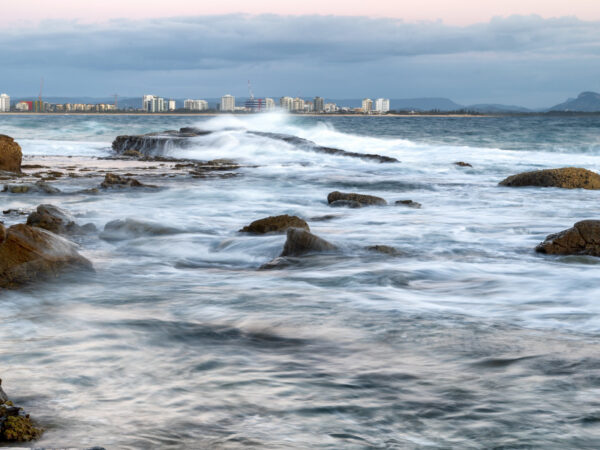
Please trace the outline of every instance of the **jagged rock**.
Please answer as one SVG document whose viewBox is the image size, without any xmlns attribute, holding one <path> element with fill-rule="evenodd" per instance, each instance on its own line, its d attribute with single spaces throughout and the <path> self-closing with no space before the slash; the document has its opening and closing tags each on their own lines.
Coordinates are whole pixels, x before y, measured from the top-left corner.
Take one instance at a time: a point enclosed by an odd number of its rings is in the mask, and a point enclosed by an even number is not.
<svg viewBox="0 0 600 450">
<path fill-rule="evenodd" d="M 13 405 L 4 392 L 1 386 L 2 381 L 0 378 L 0 443 L 5 442 L 27 442 L 38 438 L 43 434 L 43 429 L 34 426 L 28 414 L 25 413 L 22 408 Z"/>
<path fill-rule="evenodd" d="M 14 141 L 14 139 L 8 136 L 0 134 L 0 170 L 10 172 L 21 173 L 22 152 L 18 143 Z"/>
<path fill-rule="evenodd" d="M 182 231 L 172 227 L 163 226 L 162 224 L 140 221 L 135 219 L 127 218 L 124 220 L 119 219 L 107 223 L 100 237 L 105 240 L 122 240 L 135 238 L 145 236 L 149 236 L 167 235 L 181 233 Z"/>
<path fill-rule="evenodd" d="M 469 163 L 461 161 L 457 161 L 459 162 L 455 162 L 454 164 L 460 167 L 474 167 Z"/>
<path fill-rule="evenodd" d="M 122 156 L 134 158 L 138 159 L 143 158 L 144 155 L 138 151 L 133 149 L 128 149 L 130 150 L 126 150 L 121 153 Z"/>
<path fill-rule="evenodd" d="M 57 194 L 61 192 L 60 190 L 43 181 L 39 181 L 34 184 L 24 184 L 4 185 L 3 192 L 7 192 L 15 194 L 32 193 L 36 193 Z"/>
<path fill-rule="evenodd" d="M 375 205 L 387 205 L 387 202 L 382 198 L 374 196 L 362 194 L 352 193 L 344 193 L 337 191 L 329 193 L 327 199 L 329 204 L 332 206 L 342 206 L 359 207 Z M 347 204 L 337 203 L 334 205 L 334 202 L 341 202 L 339 201 L 352 202 Z M 354 204 L 358 202 L 358 206 Z"/>
<path fill-rule="evenodd" d="M 280 256 L 300 256 L 307 253 L 314 252 L 335 251 L 337 247 L 321 238 L 303 229 L 295 228 L 289 228 L 287 231 L 287 238 L 282 252 Z"/>
<path fill-rule="evenodd" d="M 101 183 L 101 187 L 105 189 L 111 188 L 140 187 L 152 188 L 156 188 L 158 186 L 144 184 L 133 178 L 126 177 L 111 173 L 107 173 L 103 182 Z"/>
<path fill-rule="evenodd" d="M 503 186 L 516 187 L 528 186 L 549 187 L 555 187 L 571 189 L 577 188 L 590 189 L 600 189 L 600 175 L 596 173 L 583 168 L 567 167 L 568 168 L 548 169 L 522 173 L 508 177 L 498 184 Z"/>
<path fill-rule="evenodd" d="M 413 200 L 399 200 L 395 202 L 395 204 L 401 206 L 405 206 L 413 208 L 421 208 L 422 205 L 420 203 L 412 201 Z"/>
<path fill-rule="evenodd" d="M 27 225 L 33 226 L 45 229 L 56 234 L 83 234 L 87 232 L 91 232 L 96 231 L 96 227 L 90 223 L 83 226 L 76 224 L 73 217 L 66 211 L 56 206 L 48 204 L 43 204 L 38 206 L 36 211 L 32 212 L 28 217 L 27 221 Z"/>
<path fill-rule="evenodd" d="M 582 254 L 594 256 L 600 256 L 600 220 L 586 220 L 575 223 L 572 228 L 547 236 L 544 242 L 540 243 L 536 248 L 537 252 L 549 254 Z"/>
<path fill-rule="evenodd" d="M 370 246 L 366 248 L 368 250 L 374 252 L 385 254 L 392 256 L 401 256 L 402 252 L 393 247 L 385 245 L 373 245 L 375 246 Z"/>
<path fill-rule="evenodd" d="M 43 229 L 22 224 L 14 225 L 7 229 L 0 223 L 0 288 L 15 288 L 27 283 L 39 280 L 58 276 L 62 271 L 77 269 L 93 270 L 90 261 L 79 254 L 75 244 L 61 237 Z"/>
<path fill-rule="evenodd" d="M 296 216 L 292 216 L 285 214 L 287 215 L 272 216 L 254 221 L 250 224 L 242 228 L 239 232 L 246 232 L 260 234 L 275 232 L 283 232 L 290 228 L 301 228 L 310 231 L 308 224 L 302 219 Z"/>
</svg>

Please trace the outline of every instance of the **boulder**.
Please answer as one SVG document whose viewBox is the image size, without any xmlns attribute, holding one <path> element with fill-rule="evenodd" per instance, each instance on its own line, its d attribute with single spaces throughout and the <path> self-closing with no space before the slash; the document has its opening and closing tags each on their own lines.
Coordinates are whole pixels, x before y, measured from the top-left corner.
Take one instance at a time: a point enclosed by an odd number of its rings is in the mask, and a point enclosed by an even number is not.
<svg viewBox="0 0 600 450">
<path fill-rule="evenodd" d="M 581 254 L 595 256 L 600 256 L 600 220 L 586 220 L 575 223 L 572 228 L 547 236 L 544 242 L 540 243 L 536 248 L 537 252 L 549 254 Z"/>
<path fill-rule="evenodd" d="M 420 203 L 412 201 L 413 200 L 399 200 L 395 202 L 395 204 L 401 206 L 405 206 L 413 208 L 421 208 L 422 205 Z"/>
<path fill-rule="evenodd" d="M 101 184 L 101 187 L 105 189 L 114 188 L 139 187 L 149 187 L 154 188 L 157 186 L 150 185 L 146 185 L 133 178 L 126 177 L 111 173 L 107 173 L 104 180 Z"/>
<path fill-rule="evenodd" d="M 63 271 L 78 269 L 93 270 L 91 262 L 79 254 L 75 244 L 61 237 L 43 229 L 23 224 L 13 225 L 9 229 L 0 224 L 0 288 L 15 288 L 27 283 L 59 276 Z"/>
<path fill-rule="evenodd" d="M 39 438 L 43 432 L 43 429 L 34 426 L 28 414 L 25 413 L 22 408 L 13 405 L 4 392 L 1 387 L 2 380 L 0 380 L 0 443 L 5 442 L 27 442 Z"/>
<path fill-rule="evenodd" d="M 498 183 L 503 186 L 516 187 L 528 186 L 549 187 L 554 187 L 572 189 L 576 188 L 591 189 L 600 189 L 600 175 L 596 173 L 582 168 L 569 167 L 565 168 L 538 170 L 539 171 L 526 172 L 511 176 Z"/>
<path fill-rule="evenodd" d="M 350 200 L 336 200 L 328 204 L 331 207 L 339 207 L 356 208 L 360 208 L 364 205 L 356 201 Z"/>
<path fill-rule="evenodd" d="M 354 202 L 358 203 L 360 207 L 364 206 L 379 205 L 385 205 L 388 203 L 382 198 L 378 197 L 369 195 L 353 193 L 344 193 L 337 191 L 335 191 L 328 194 L 327 201 L 331 205 L 335 202 L 341 201 Z M 351 206 L 349 205 L 343 205 L 346 206 Z"/>
<path fill-rule="evenodd" d="M 145 236 L 149 236 L 166 235 L 179 233 L 182 231 L 175 228 L 164 226 L 158 223 L 147 222 L 129 218 L 123 220 L 119 219 L 107 223 L 100 237 L 105 240 L 112 241 L 130 239 Z"/>
<path fill-rule="evenodd" d="M 460 161 L 453 163 L 457 166 L 462 167 L 474 167 L 469 163 L 466 162 Z"/>
<path fill-rule="evenodd" d="M 337 247 L 321 238 L 303 229 L 295 228 L 289 228 L 287 231 L 287 239 L 280 257 L 291 256 L 300 256 L 307 253 L 316 252 L 335 251 Z"/>
<path fill-rule="evenodd" d="M 82 227 L 75 223 L 74 218 L 66 211 L 56 206 L 48 204 L 43 204 L 38 206 L 36 210 L 29 215 L 27 221 L 27 225 L 33 226 L 45 229 L 53 233 L 60 234 L 80 234 L 97 230 L 93 224 L 87 224 Z"/>
<path fill-rule="evenodd" d="M 14 139 L 8 136 L 0 134 L 0 170 L 10 172 L 21 173 L 22 152 L 18 143 L 14 141 Z"/>
<path fill-rule="evenodd" d="M 296 216 L 292 216 L 285 214 L 287 215 L 272 216 L 254 221 L 250 224 L 242 228 L 239 232 L 246 232 L 258 234 L 262 234 L 276 232 L 280 233 L 285 231 L 290 228 L 299 228 L 307 230 L 305 231 L 310 231 L 308 224 L 302 219 Z"/>
<path fill-rule="evenodd" d="M 57 194 L 61 192 L 59 189 L 54 187 L 48 183 L 44 181 L 39 181 L 34 184 L 22 184 L 4 185 L 3 192 L 7 192 L 15 194 L 33 193 Z"/>
</svg>

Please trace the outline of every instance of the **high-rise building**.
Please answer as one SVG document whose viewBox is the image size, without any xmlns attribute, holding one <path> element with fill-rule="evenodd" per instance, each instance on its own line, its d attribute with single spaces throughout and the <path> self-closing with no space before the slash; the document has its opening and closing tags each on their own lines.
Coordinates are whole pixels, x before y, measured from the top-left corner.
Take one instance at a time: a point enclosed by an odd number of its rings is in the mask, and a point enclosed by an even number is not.
<svg viewBox="0 0 600 450">
<path fill-rule="evenodd" d="M 336 104 L 334 103 L 328 103 L 324 105 L 324 110 L 326 113 L 330 113 L 337 112 L 338 110 L 338 108 Z"/>
<path fill-rule="evenodd" d="M 204 100 L 198 100 L 188 99 L 184 101 L 184 109 L 194 111 L 200 111 L 207 110 L 208 108 L 208 102 Z"/>
<path fill-rule="evenodd" d="M 171 98 L 168 102 L 168 110 L 171 111 L 175 111 L 176 109 L 176 101 L 172 99 Z"/>
<path fill-rule="evenodd" d="M 265 110 L 267 111 L 271 111 L 275 109 L 275 103 L 274 99 L 270 98 L 265 98 Z"/>
<path fill-rule="evenodd" d="M 289 97 L 281 97 L 280 100 L 280 105 L 281 109 L 288 111 L 292 111 L 293 107 L 293 98 Z"/>
<path fill-rule="evenodd" d="M 32 108 L 32 102 L 20 101 L 15 105 L 15 109 L 18 111 L 30 111 Z"/>
<path fill-rule="evenodd" d="M 362 100 L 362 112 L 365 113 L 370 113 L 373 109 L 373 102 L 371 99 L 367 98 L 366 98 Z"/>
<path fill-rule="evenodd" d="M 390 99 L 378 98 L 375 102 L 375 111 L 379 113 L 384 113 L 389 112 L 390 108 Z"/>
<path fill-rule="evenodd" d="M 4 93 L 3 92 L 0 96 L 0 112 L 9 112 L 10 110 L 10 96 Z"/>
<path fill-rule="evenodd" d="M 293 102 L 292 111 L 298 112 L 302 112 L 304 111 L 305 101 L 302 99 L 298 97 L 297 97 L 293 99 Z"/>
<path fill-rule="evenodd" d="M 265 110 L 265 103 L 264 99 L 251 97 L 245 102 L 245 106 L 246 110 L 253 112 L 260 112 Z"/>
<path fill-rule="evenodd" d="M 222 97 L 221 100 L 220 110 L 222 111 L 229 112 L 233 112 L 235 109 L 235 97 L 231 95 L 227 94 Z"/>
<path fill-rule="evenodd" d="M 167 110 L 167 105 L 164 98 L 158 97 L 154 95 L 143 95 L 142 107 L 143 111 L 152 113 L 159 112 L 163 112 Z"/>
<path fill-rule="evenodd" d="M 324 110 L 324 99 L 318 96 L 314 98 L 313 104 L 314 108 L 314 112 L 319 113 L 323 112 Z"/>
</svg>

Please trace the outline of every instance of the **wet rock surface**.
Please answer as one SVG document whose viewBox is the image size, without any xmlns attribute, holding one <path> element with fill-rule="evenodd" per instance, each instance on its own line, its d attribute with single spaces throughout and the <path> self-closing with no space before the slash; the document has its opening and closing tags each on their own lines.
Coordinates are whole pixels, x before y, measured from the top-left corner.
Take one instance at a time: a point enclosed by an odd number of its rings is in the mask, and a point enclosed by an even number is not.
<svg viewBox="0 0 600 450">
<path fill-rule="evenodd" d="M 380 197 L 369 195 L 354 193 L 346 193 L 335 191 L 328 194 L 327 201 L 332 206 L 337 206 L 360 207 L 378 205 L 387 205 L 387 201 Z M 337 202 L 348 202 L 346 203 L 335 203 Z"/>
<path fill-rule="evenodd" d="M 19 173 L 21 172 L 22 152 L 18 143 L 14 141 L 14 139 L 6 135 L 0 134 L 0 171 L 3 171 Z"/>
<path fill-rule="evenodd" d="M 457 161 L 459 162 L 454 162 L 454 165 L 461 167 L 474 167 L 471 164 L 463 161 Z"/>
<path fill-rule="evenodd" d="M 280 257 L 293 256 L 300 256 L 308 253 L 332 251 L 338 250 L 336 246 L 321 238 L 303 229 L 295 228 L 291 228 L 287 230 L 287 239 Z"/>
<path fill-rule="evenodd" d="M 596 256 L 600 256 L 600 220 L 585 220 L 576 223 L 572 228 L 547 236 L 544 242 L 540 243 L 535 250 L 540 253 L 569 255 L 567 254 L 578 254 Z"/>
<path fill-rule="evenodd" d="M 39 181 L 33 184 L 10 184 L 4 185 L 2 192 L 6 192 L 14 194 L 39 193 L 50 194 L 57 194 L 61 192 L 60 189 L 56 188 L 50 184 L 44 181 Z"/>
<path fill-rule="evenodd" d="M 27 221 L 27 225 L 42 228 L 56 234 L 82 234 L 95 231 L 96 227 L 92 224 L 87 224 L 83 226 L 78 225 L 72 215 L 66 211 L 54 205 L 47 204 L 43 204 L 38 206 L 36 210 L 29 215 Z"/>
<path fill-rule="evenodd" d="M 296 216 L 292 216 L 285 214 L 287 215 L 272 216 L 254 221 L 250 224 L 242 228 L 239 232 L 256 233 L 254 234 L 276 233 L 281 233 L 290 228 L 298 228 L 310 231 L 308 224 L 302 219 Z"/>
<path fill-rule="evenodd" d="M 584 168 L 566 167 L 568 168 L 548 169 L 521 173 L 507 178 L 499 183 L 501 186 L 518 187 L 530 186 L 545 187 L 554 187 L 570 189 L 580 188 L 593 190 L 600 189 L 600 175 Z"/>
<path fill-rule="evenodd" d="M 43 434 L 43 429 L 35 426 L 30 418 L 29 414 L 26 414 L 22 408 L 14 405 L 2 389 L 2 381 L 0 378 L 0 443 L 5 442 L 28 442 L 39 438 Z"/>
<path fill-rule="evenodd" d="M 181 230 L 156 223 L 129 218 L 123 219 L 125 220 L 120 219 L 109 222 L 105 225 L 104 230 L 100 236 L 103 239 L 109 241 L 115 241 L 135 238 L 145 236 L 155 236 L 176 234 L 183 232 Z"/>
<path fill-rule="evenodd" d="M 373 252 L 384 254 L 391 256 L 401 256 L 402 252 L 391 246 L 383 245 L 372 245 L 374 246 L 370 246 L 366 247 L 367 250 Z"/>
<path fill-rule="evenodd" d="M 9 229 L 0 224 L 0 288 L 16 288 L 22 285 L 41 280 L 58 277 L 62 273 L 69 270 L 93 270 L 92 263 L 78 253 L 76 245 L 69 241 L 55 234 L 43 229 L 23 224 L 13 225 Z"/>
<path fill-rule="evenodd" d="M 422 204 L 411 200 L 399 200 L 395 202 L 395 205 L 402 206 L 404 206 L 417 209 L 421 208 Z"/>
<path fill-rule="evenodd" d="M 102 189 L 119 188 L 155 188 L 158 186 L 151 185 L 147 185 L 140 182 L 134 178 L 123 176 L 111 173 L 107 173 L 104 180 L 100 185 Z"/>
</svg>

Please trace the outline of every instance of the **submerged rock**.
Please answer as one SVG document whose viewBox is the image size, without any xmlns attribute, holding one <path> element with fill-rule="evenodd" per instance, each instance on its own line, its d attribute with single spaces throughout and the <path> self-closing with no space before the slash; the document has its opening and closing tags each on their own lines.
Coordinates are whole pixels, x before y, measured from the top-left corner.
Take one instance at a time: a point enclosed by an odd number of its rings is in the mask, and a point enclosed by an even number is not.
<svg viewBox="0 0 600 450">
<path fill-rule="evenodd" d="M 375 246 L 370 246 L 365 248 L 370 251 L 388 255 L 393 256 L 401 256 L 402 252 L 393 247 L 385 245 L 373 245 Z"/>
<path fill-rule="evenodd" d="M 454 164 L 460 167 L 474 167 L 469 163 L 461 161 L 457 161 L 459 162 L 455 162 Z"/>
<path fill-rule="evenodd" d="M 140 187 L 152 188 L 156 188 L 158 186 L 144 184 L 133 178 L 126 177 L 111 173 L 107 173 L 103 182 L 101 183 L 101 187 L 105 189 L 113 188 Z"/>
<path fill-rule="evenodd" d="M 364 205 L 356 201 L 350 200 L 336 200 L 334 201 L 329 203 L 329 206 L 334 207 L 339 207 L 356 208 L 360 208 Z"/>
<path fill-rule="evenodd" d="M 537 252 L 549 254 L 579 254 L 595 256 L 600 256 L 600 220 L 586 220 L 575 223 L 572 228 L 547 236 L 544 242 L 540 243 L 535 249 Z"/>
<path fill-rule="evenodd" d="M 183 231 L 170 227 L 164 226 L 158 223 L 147 222 L 129 218 L 123 220 L 120 219 L 109 222 L 105 225 L 104 230 L 100 236 L 102 239 L 110 241 L 113 240 L 122 240 L 135 238 L 144 236 L 177 234 Z"/>
<path fill-rule="evenodd" d="M 61 192 L 59 189 L 54 187 L 48 183 L 44 181 L 39 181 L 34 184 L 22 184 L 4 185 L 3 192 L 7 192 L 15 194 L 35 193 L 57 194 Z"/>
<path fill-rule="evenodd" d="M 59 276 L 63 271 L 79 269 L 93 270 L 92 263 L 79 254 L 75 244 L 61 237 L 43 229 L 23 224 L 14 225 L 7 229 L 0 223 L 0 288 L 15 288 L 27 283 Z"/>
<path fill-rule="evenodd" d="M 285 214 L 287 215 L 272 216 L 254 221 L 250 224 L 242 228 L 239 232 L 246 232 L 260 234 L 275 232 L 283 232 L 290 228 L 299 228 L 307 230 L 305 231 L 310 231 L 308 224 L 302 219 L 296 216 L 292 216 Z"/>
<path fill-rule="evenodd" d="M 56 234 L 83 234 L 87 232 L 95 231 L 96 227 L 92 224 L 87 224 L 83 226 L 79 226 L 74 220 L 70 213 L 54 205 L 47 204 L 43 204 L 38 206 L 36 210 L 29 215 L 27 221 L 27 225 L 33 226 L 45 229 Z"/>
<path fill-rule="evenodd" d="M 499 183 L 501 186 L 518 187 L 528 186 L 549 187 L 554 187 L 570 189 L 580 188 L 587 189 L 600 189 L 600 175 L 584 168 L 566 167 L 568 168 L 548 169 L 521 173 L 507 178 Z"/>
<path fill-rule="evenodd" d="M 375 205 L 387 205 L 387 202 L 382 198 L 375 196 L 362 194 L 352 193 L 344 193 L 337 191 L 335 191 L 328 194 L 327 200 L 330 205 L 335 206 L 342 206 L 359 207 Z M 338 202 L 340 201 L 351 202 L 347 204 L 336 203 L 336 205 L 333 205 L 334 202 Z"/>
<path fill-rule="evenodd" d="M 8 136 L 0 134 L 0 170 L 3 171 L 21 173 L 22 152 L 18 143 L 14 141 L 14 139 Z"/>
<path fill-rule="evenodd" d="M 287 239 L 280 257 L 291 256 L 300 256 L 307 253 L 316 252 L 335 251 L 337 247 L 325 240 L 303 229 L 295 228 L 289 228 L 287 231 Z"/>
<path fill-rule="evenodd" d="M 0 442 L 25 442 L 37 439 L 42 435 L 43 429 L 34 426 L 28 414 L 25 413 L 22 408 L 13 405 L 1 387 L 2 380 L 0 378 Z"/>
<path fill-rule="evenodd" d="M 421 208 L 422 205 L 420 203 L 412 201 L 413 200 L 399 200 L 395 202 L 395 204 L 401 206 L 405 206 L 413 208 Z"/>
</svg>

